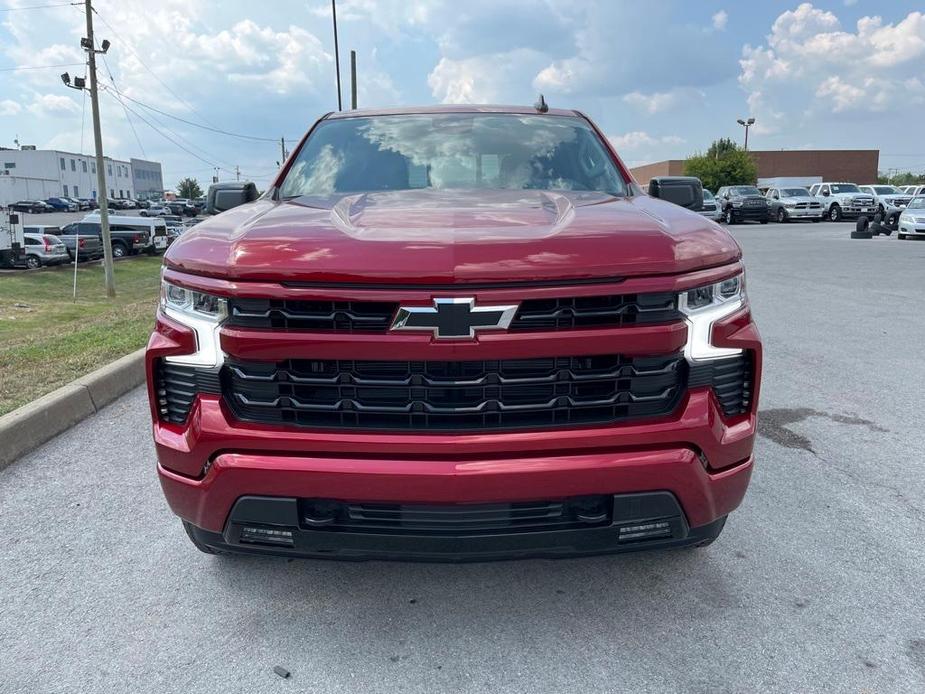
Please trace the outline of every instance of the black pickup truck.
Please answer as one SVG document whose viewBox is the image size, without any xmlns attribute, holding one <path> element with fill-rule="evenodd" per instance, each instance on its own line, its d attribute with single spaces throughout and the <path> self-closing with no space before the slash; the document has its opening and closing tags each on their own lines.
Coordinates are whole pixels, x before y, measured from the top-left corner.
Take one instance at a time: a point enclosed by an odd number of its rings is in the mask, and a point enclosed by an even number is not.
<svg viewBox="0 0 925 694">
<path fill-rule="evenodd" d="M 126 225 L 115 223 L 110 223 L 110 237 L 113 256 L 119 258 L 136 254 L 146 249 L 151 243 L 151 236 L 149 230 L 139 226 Z M 99 221 L 85 220 L 68 224 L 61 228 L 61 237 L 79 235 L 93 235 L 102 240 L 101 225 Z"/>
</svg>

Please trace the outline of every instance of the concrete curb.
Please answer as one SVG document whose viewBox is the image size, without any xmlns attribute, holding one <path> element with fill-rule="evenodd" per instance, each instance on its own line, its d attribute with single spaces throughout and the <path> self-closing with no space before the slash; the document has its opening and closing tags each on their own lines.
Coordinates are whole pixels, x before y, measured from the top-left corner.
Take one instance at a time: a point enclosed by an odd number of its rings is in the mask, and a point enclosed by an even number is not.
<svg viewBox="0 0 925 694">
<path fill-rule="evenodd" d="M 28 404 L 0 417 L 0 470 L 12 464 L 17 458 L 34 449 L 98 411 L 111 402 L 144 382 L 145 378 L 144 361 L 144 347 L 78 379 Z"/>
</svg>

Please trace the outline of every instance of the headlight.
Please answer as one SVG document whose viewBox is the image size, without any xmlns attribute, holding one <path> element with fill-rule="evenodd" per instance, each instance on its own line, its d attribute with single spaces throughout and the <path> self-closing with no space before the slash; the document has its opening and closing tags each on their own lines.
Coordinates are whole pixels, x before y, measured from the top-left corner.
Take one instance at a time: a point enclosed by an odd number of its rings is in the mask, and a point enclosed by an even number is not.
<svg viewBox="0 0 925 694">
<path fill-rule="evenodd" d="M 900 222 L 903 222 L 911 224 L 914 223 L 914 219 L 911 215 L 903 214 L 901 215 L 900 216 Z"/>
<path fill-rule="evenodd" d="M 202 292 L 187 289 L 162 280 L 161 285 L 161 306 L 192 315 L 198 318 L 207 317 L 219 322 L 227 316 L 227 302 L 222 298 Z"/>
<path fill-rule="evenodd" d="M 224 358 L 219 342 L 219 333 L 222 323 L 227 316 L 227 300 L 210 294 L 184 288 L 166 281 L 162 280 L 160 304 L 162 311 L 170 318 L 190 328 L 195 332 L 197 343 L 197 351 L 192 354 L 165 356 L 167 362 L 208 367 L 220 366 Z"/>
<path fill-rule="evenodd" d="M 712 327 L 716 321 L 732 314 L 744 305 L 746 298 L 744 273 L 717 283 L 696 288 L 680 294 L 678 302 L 679 308 L 686 317 L 688 328 L 688 339 L 685 349 L 685 356 L 692 361 L 712 359 L 736 355 L 742 353 L 741 349 L 714 346 L 711 342 Z"/>
</svg>

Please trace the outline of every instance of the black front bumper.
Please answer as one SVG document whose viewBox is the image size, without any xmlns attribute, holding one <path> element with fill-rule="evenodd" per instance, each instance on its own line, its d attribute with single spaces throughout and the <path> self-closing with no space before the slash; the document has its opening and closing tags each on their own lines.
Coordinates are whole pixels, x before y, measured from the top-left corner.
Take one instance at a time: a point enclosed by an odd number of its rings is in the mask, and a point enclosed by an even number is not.
<svg viewBox="0 0 925 694">
<path fill-rule="evenodd" d="M 388 560 L 457 562 L 525 558 L 559 558 L 689 546 L 713 540 L 723 528 L 725 516 L 705 526 L 690 528 L 676 499 L 669 491 L 609 496 L 607 519 L 587 527 L 533 531 L 511 529 L 474 533 L 421 532 L 414 530 L 386 531 L 378 530 L 362 531 L 308 526 L 299 513 L 304 507 L 297 499 L 276 497 L 242 497 L 235 504 L 223 533 L 214 533 L 195 527 L 188 528 L 198 542 L 214 549 L 226 552 L 282 556 L 347 560 Z M 255 532 L 266 533 L 267 540 L 249 540 L 244 537 Z"/>
<path fill-rule="evenodd" d="M 734 219 L 741 221 L 768 221 L 770 216 L 770 211 L 768 207 L 758 207 L 754 208 L 748 207 L 735 207 L 731 208 Z"/>
</svg>

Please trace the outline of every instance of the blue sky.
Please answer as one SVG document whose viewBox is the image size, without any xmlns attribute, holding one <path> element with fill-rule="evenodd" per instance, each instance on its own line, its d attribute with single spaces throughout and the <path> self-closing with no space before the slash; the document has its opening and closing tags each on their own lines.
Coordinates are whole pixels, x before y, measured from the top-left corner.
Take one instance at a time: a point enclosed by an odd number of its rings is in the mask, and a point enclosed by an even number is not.
<svg viewBox="0 0 925 694">
<path fill-rule="evenodd" d="M 344 98 L 347 102 L 349 49 L 358 51 L 360 106 L 473 102 L 532 104 L 540 90 L 552 106 L 580 108 L 596 120 L 629 164 L 687 156 L 721 136 L 742 137 L 736 118 L 751 115 L 758 121 L 750 136 L 750 148 L 880 148 L 880 169 L 925 170 L 925 17 L 921 2 L 848 0 L 761 3 L 540 0 L 338 0 L 338 13 Z M 265 186 L 280 159 L 278 137 L 298 138 L 317 116 L 336 108 L 330 2 L 285 0 L 204 2 L 197 0 L 97 0 L 97 36 L 113 43 L 101 71 L 104 143 L 108 154 L 118 157 L 146 156 L 163 162 L 168 185 L 189 174 L 207 183 L 216 165 L 223 181 L 239 166 L 244 175 Z M 27 9 L 64 0 L 0 0 L 0 146 L 22 143 L 73 150 L 92 148 L 89 109 L 80 93 L 63 87 L 58 73 L 83 74 L 83 66 L 47 67 L 84 61 L 78 46 L 85 22 L 82 10 L 72 5 Z M 195 127 L 169 116 L 254 139 L 244 139 Z"/>
</svg>

